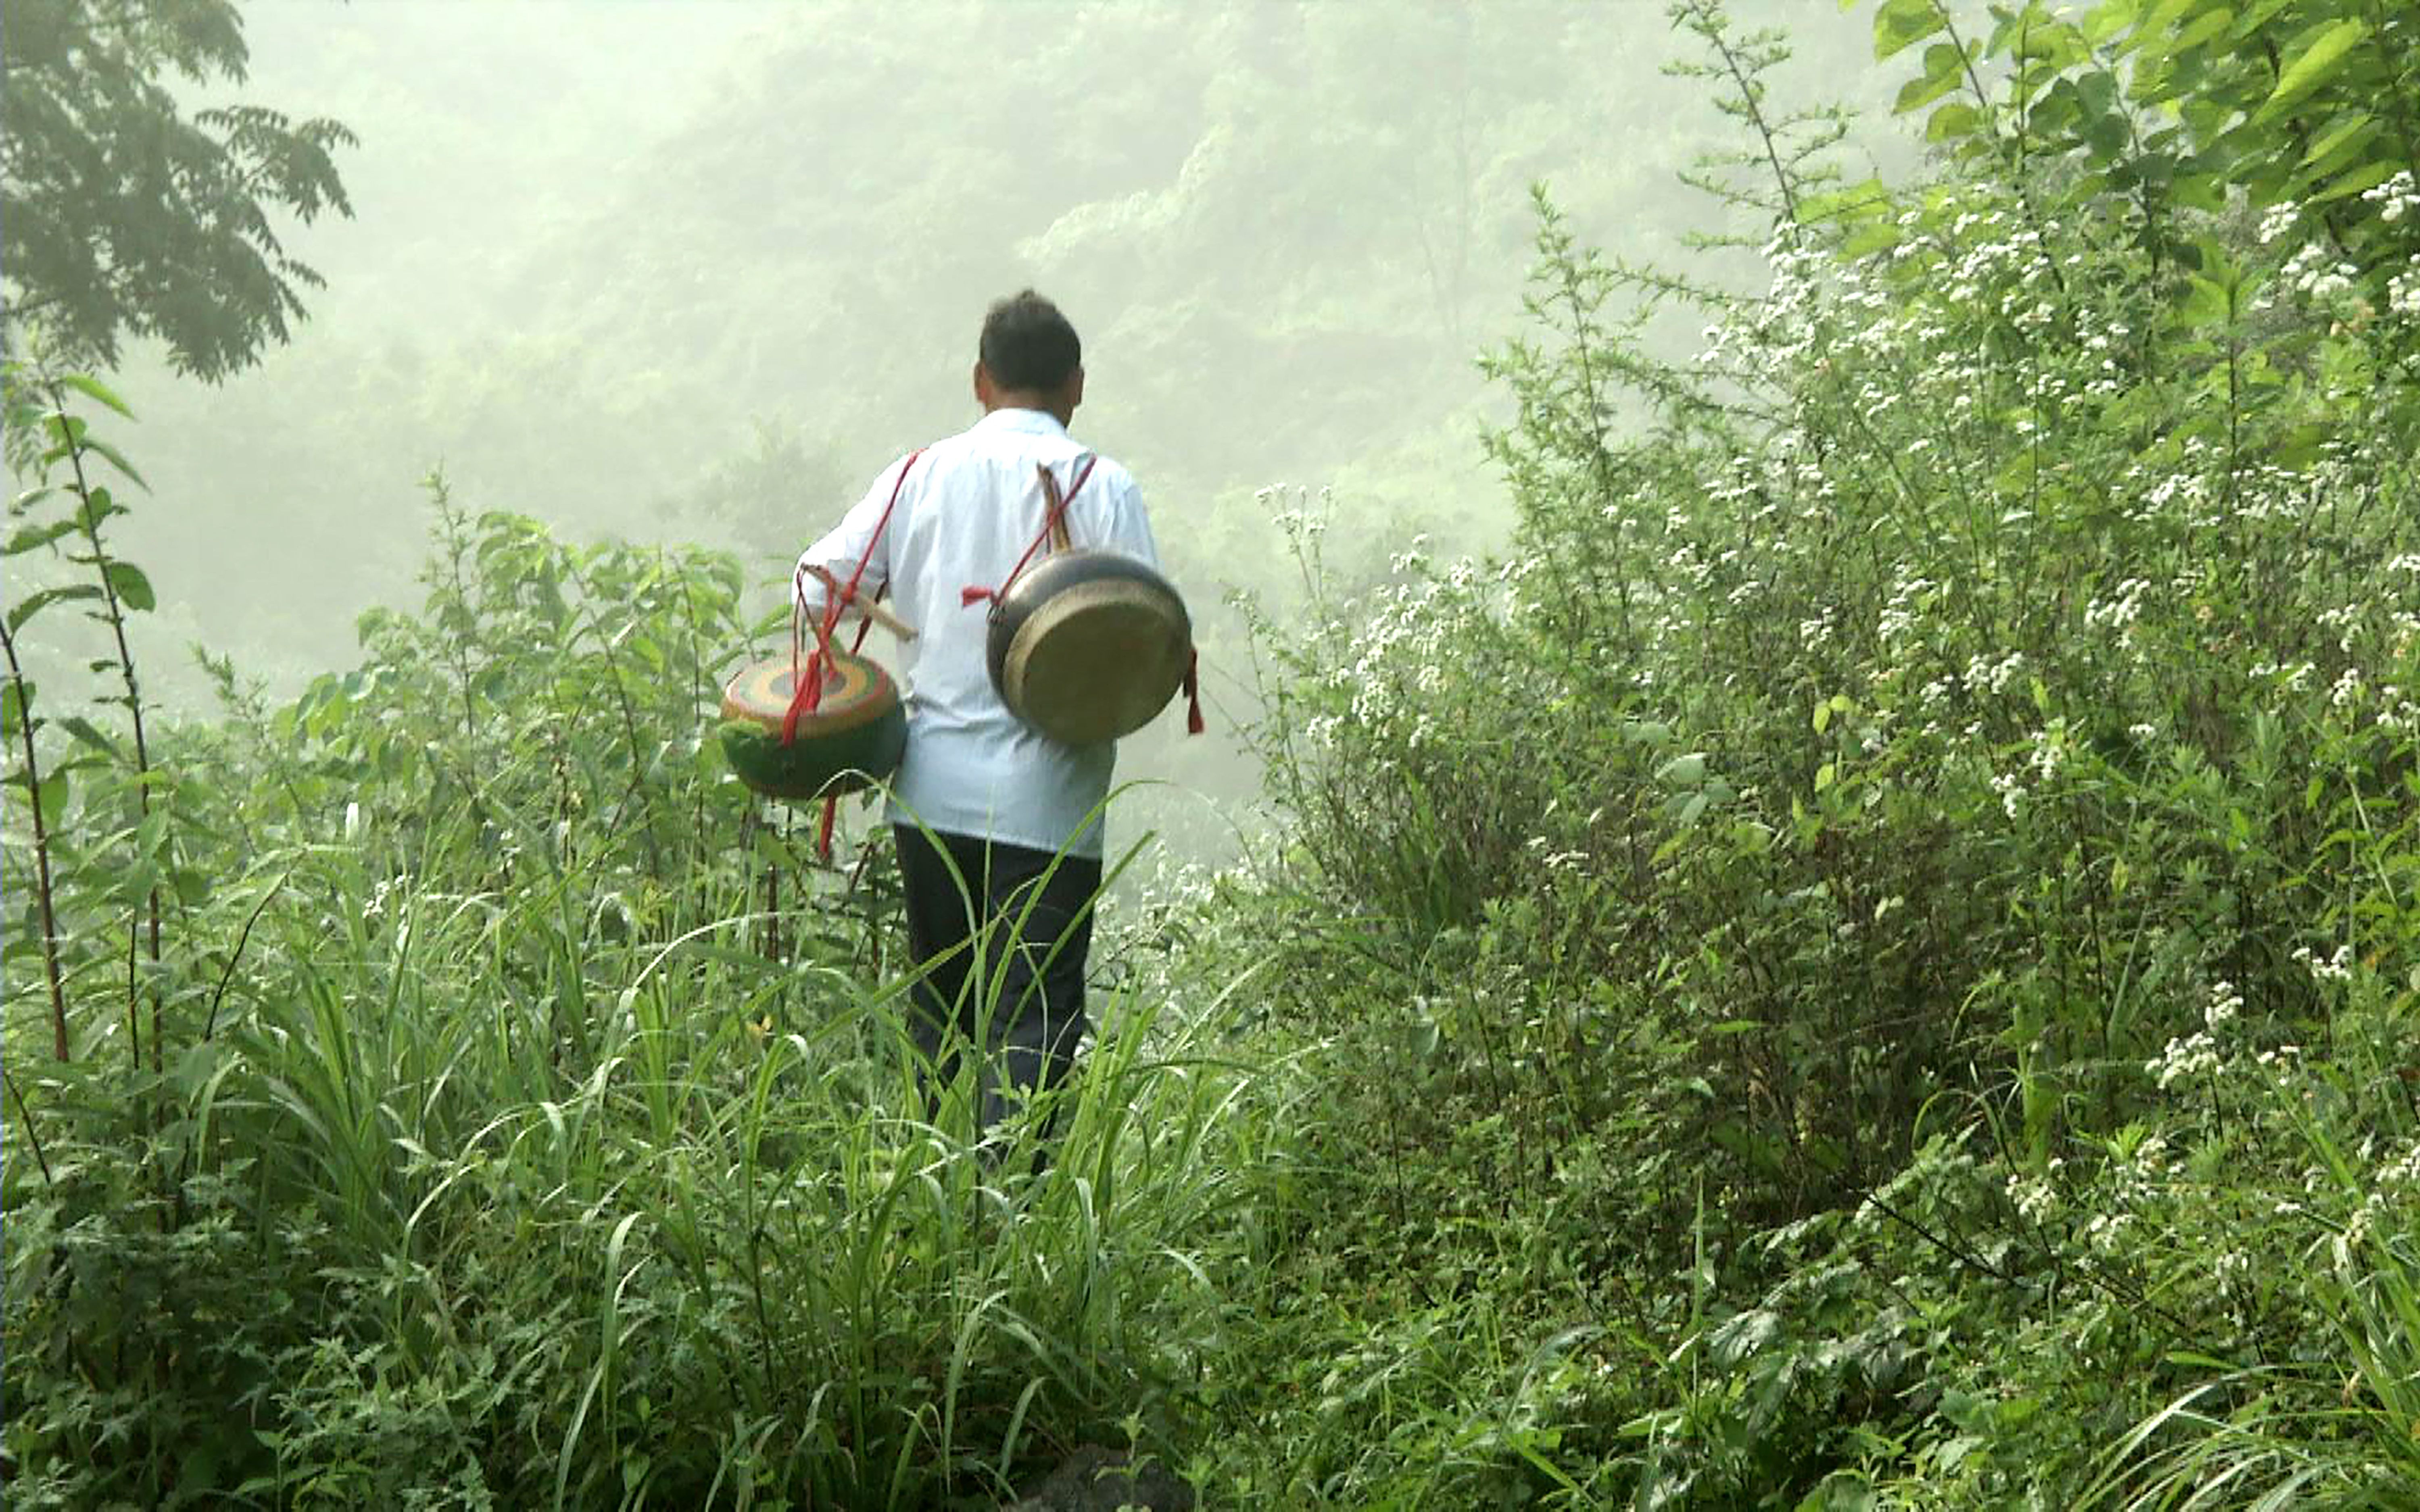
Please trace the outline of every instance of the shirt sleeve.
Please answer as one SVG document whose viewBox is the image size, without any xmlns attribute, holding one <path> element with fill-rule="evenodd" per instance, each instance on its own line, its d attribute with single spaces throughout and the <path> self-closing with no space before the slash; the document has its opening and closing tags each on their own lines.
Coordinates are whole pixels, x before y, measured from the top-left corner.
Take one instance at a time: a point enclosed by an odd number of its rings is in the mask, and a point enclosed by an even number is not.
<svg viewBox="0 0 2420 1512">
<path fill-rule="evenodd" d="M 1122 467 L 1100 480 L 1100 497 L 1093 501 L 1094 518 L 1087 523 L 1093 528 L 1077 535 L 1078 545 L 1096 543 L 1101 547 L 1137 559 L 1156 570 L 1161 566 L 1140 487 Z"/>
<path fill-rule="evenodd" d="M 845 586 L 863 565 L 858 595 L 868 600 L 890 580 L 890 532 L 879 528 L 912 456 L 905 457 L 880 473 L 864 497 L 848 510 L 837 525 L 802 553 L 794 579 L 794 596 L 810 619 L 822 613 L 831 594 L 820 578 L 806 569 L 820 566 Z"/>
</svg>

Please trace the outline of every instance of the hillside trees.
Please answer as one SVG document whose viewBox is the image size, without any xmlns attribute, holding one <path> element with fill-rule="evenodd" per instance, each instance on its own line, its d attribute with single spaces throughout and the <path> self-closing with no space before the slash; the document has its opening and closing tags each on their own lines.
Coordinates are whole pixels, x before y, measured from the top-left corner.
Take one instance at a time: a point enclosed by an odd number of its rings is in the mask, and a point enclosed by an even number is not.
<svg viewBox="0 0 2420 1512">
<path fill-rule="evenodd" d="M 348 177 L 411 216 L 344 241 L 349 285 L 321 301 L 318 334 L 224 395 L 148 385 L 146 451 L 205 496 L 244 493 L 256 525 L 191 517 L 140 521 L 145 551 L 310 562 L 278 596 L 163 607 L 163 624 L 243 649 L 252 664 L 319 662 L 363 600 L 407 585 L 416 548 L 410 483 L 436 457 L 484 493 L 547 516 L 662 539 L 704 535 L 770 564 L 834 501 L 821 479 L 865 472 L 964 415 L 968 332 L 987 298 L 1029 281 L 1063 299 L 1086 332 L 1095 372 L 1082 432 L 1134 465 L 1166 509 L 1163 542 L 1181 574 L 1242 581 L 1262 578 L 1271 538 L 1251 495 L 1276 480 L 1334 485 L 1352 502 L 1355 564 L 1383 570 L 1388 537 L 1429 528 L 1475 544 L 1503 517 L 1502 497 L 1464 443 L 1485 394 L 1468 357 L 1507 303 L 1526 254 L 1528 183 L 1546 174 L 1580 225 L 1657 242 L 1683 224 L 1656 167 L 1697 125 L 1630 7 L 1346 8 L 1253 5 L 1091 7 L 1041 24 L 992 5 L 837 10 L 841 24 L 773 15 L 710 92 L 702 67 L 667 79 L 647 117 L 621 111 L 590 81 L 451 189 L 432 186 L 489 117 L 479 99 L 510 99 L 491 59 L 474 94 L 444 68 L 445 12 L 354 7 L 279 14 L 286 53 L 325 61 L 279 91 L 312 86 L 376 141 Z M 558 55 L 575 79 L 609 67 L 516 8 L 493 24 L 524 71 Z M 793 486 L 767 469 L 737 489 L 721 458 L 753 446 L 759 420 L 793 440 L 803 466 Z M 481 237 L 453 238 L 441 207 L 511 196 L 524 213 L 467 216 Z M 334 501 L 390 500 L 368 525 L 338 520 Z M 1825 56 L 1854 54 L 1855 27 L 1834 22 Z M 384 69 L 395 55 L 428 65 L 401 79 Z M 1426 486 L 1441 468 L 1458 479 L 1448 499 Z"/>
</svg>

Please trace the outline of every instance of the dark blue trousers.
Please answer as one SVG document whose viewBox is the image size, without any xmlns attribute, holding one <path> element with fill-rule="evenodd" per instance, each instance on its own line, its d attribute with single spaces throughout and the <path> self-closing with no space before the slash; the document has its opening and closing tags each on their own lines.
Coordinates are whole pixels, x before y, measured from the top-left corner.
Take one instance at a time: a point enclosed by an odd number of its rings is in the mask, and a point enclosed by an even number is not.
<svg viewBox="0 0 2420 1512">
<path fill-rule="evenodd" d="M 922 974 L 912 995 L 911 1035 L 930 1068 L 921 1072 L 928 1114 L 970 1051 L 978 1057 L 977 1135 L 991 1129 L 1016 1101 L 1057 1085 L 1067 1074 L 1087 1025 L 1084 997 L 1094 904 L 1102 876 L 1101 862 L 979 838 L 894 825 L 910 955 Z"/>
</svg>

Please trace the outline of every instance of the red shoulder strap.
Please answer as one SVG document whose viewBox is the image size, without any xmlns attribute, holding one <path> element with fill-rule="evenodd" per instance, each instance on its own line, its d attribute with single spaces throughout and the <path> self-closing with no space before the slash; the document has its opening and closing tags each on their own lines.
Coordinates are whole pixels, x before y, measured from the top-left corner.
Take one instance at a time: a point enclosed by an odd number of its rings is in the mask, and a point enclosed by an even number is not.
<svg viewBox="0 0 2420 1512">
<path fill-rule="evenodd" d="M 1062 497 L 1055 477 L 1045 463 L 1035 465 L 1047 504 L 1042 528 L 997 590 L 970 584 L 961 589 L 962 607 L 988 600 L 995 601 L 1010 589 L 1046 542 L 1063 532 L 1067 510 L 1094 471 L 1097 456 L 1087 455 L 1069 490 Z"/>
</svg>

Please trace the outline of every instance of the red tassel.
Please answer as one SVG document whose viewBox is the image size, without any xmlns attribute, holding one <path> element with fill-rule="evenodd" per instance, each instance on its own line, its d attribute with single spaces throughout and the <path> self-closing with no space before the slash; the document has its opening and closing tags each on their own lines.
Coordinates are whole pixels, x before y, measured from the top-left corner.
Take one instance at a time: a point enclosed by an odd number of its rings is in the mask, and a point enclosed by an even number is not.
<svg viewBox="0 0 2420 1512">
<path fill-rule="evenodd" d="M 1187 725 L 1188 735 L 1199 735 L 1204 733 L 1206 726 L 1200 699 L 1198 667 L 1198 651 L 1190 656 L 1183 685 L 1188 705 Z"/>
<path fill-rule="evenodd" d="M 797 726 L 802 716 L 813 711 L 819 705 L 823 684 L 823 651 L 819 649 L 810 654 L 785 715 L 780 742 L 785 747 L 795 743 Z"/>
<path fill-rule="evenodd" d="M 831 851 L 839 797 L 833 796 L 826 798 L 819 825 L 817 840 L 817 855 L 819 861 L 830 863 L 831 856 Z"/>
<path fill-rule="evenodd" d="M 962 587 L 961 595 L 961 607 L 970 607 L 981 602 L 995 599 L 994 590 L 974 586 Z"/>
</svg>

